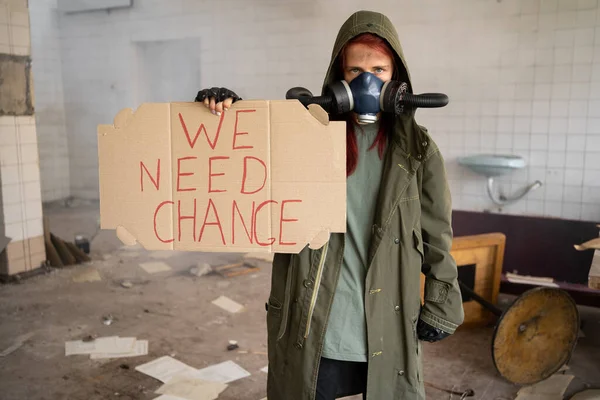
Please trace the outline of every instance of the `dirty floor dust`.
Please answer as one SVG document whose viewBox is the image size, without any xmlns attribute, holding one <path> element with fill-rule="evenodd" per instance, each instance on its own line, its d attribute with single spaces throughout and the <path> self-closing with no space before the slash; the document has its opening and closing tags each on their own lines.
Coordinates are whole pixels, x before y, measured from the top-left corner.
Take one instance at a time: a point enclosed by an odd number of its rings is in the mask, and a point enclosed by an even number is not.
<svg viewBox="0 0 600 400">
<path fill-rule="evenodd" d="M 18 336 L 33 332 L 32 337 L 13 353 L 0 358 L 0 400 L 48 400 L 153 399 L 160 382 L 134 370 L 136 366 L 168 354 L 196 369 L 232 359 L 252 375 L 234 382 L 220 395 L 219 400 L 247 399 L 260 400 L 266 396 L 266 374 L 259 370 L 267 365 L 265 317 L 265 305 L 270 285 L 270 269 L 267 264 L 251 274 L 229 278 L 213 275 L 198 277 L 190 274 L 190 268 L 200 263 L 220 265 L 240 260 L 240 254 L 217 254 L 178 252 L 167 258 L 154 259 L 149 251 L 124 249 L 112 231 L 101 231 L 92 241 L 92 267 L 98 271 L 102 281 L 76 283 L 72 280 L 84 266 L 70 267 L 26 280 L 20 283 L 0 286 L 0 352 L 12 345 Z M 492 327 L 461 331 L 440 343 L 424 346 L 425 381 L 454 390 L 475 389 L 475 399 L 513 399 L 519 387 L 502 380 L 494 369 L 490 351 Z M 108 360 L 90 360 L 89 356 L 64 356 L 64 341 L 83 339 L 86 335 L 109 336 L 132 336 L 149 341 L 149 355 L 139 357 Z M 567 393 L 589 385 L 600 386 L 600 312 L 587 309 L 586 337 L 581 339 L 573 356 L 569 372 L 576 376 Z M 97 204 L 80 203 L 67 208 L 59 204 L 47 206 L 45 212 L 51 219 L 52 232 L 66 240 L 73 240 L 75 233 L 94 235 L 98 216 Z M 240 313 L 232 314 L 210 303 L 223 294 L 246 307 Z M 139 262 L 165 261 L 173 270 L 150 274 L 139 267 Z M 449 399 L 451 395 L 427 387 L 428 399 Z M 226 350 L 229 340 L 238 340 L 239 350 Z M 114 319 L 111 325 L 103 325 L 103 316 L 111 314 Z M 132 282 L 130 289 L 121 285 L 123 279 Z"/>
</svg>

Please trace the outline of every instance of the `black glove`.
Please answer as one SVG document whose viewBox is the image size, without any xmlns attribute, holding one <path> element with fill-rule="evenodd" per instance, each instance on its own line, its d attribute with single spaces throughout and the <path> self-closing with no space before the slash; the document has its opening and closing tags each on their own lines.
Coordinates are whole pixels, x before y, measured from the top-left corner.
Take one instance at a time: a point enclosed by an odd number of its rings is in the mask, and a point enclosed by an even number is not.
<svg viewBox="0 0 600 400">
<path fill-rule="evenodd" d="M 423 341 L 432 342 L 436 342 L 450 336 L 450 334 L 445 332 L 440 329 L 434 327 L 423 321 L 419 318 L 417 325 L 417 335 L 419 340 Z"/>
<path fill-rule="evenodd" d="M 207 98 L 215 98 L 215 103 L 219 103 L 229 98 L 232 98 L 234 103 L 237 101 L 242 100 L 237 94 L 226 88 L 222 88 L 215 87 L 208 89 L 204 89 L 199 91 L 195 99 L 195 102 L 203 102 Z"/>
</svg>

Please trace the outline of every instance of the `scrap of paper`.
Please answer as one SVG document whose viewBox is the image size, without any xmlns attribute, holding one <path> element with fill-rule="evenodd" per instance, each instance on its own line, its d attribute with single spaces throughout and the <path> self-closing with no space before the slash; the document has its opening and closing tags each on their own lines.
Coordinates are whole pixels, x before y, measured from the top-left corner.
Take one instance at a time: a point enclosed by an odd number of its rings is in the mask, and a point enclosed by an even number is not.
<svg viewBox="0 0 600 400">
<path fill-rule="evenodd" d="M 189 400 L 214 400 L 227 388 L 226 384 L 218 382 L 211 382 L 196 378 L 192 378 L 187 376 L 177 376 L 172 378 L 169 382 L 160 387 L 156 392 L 158 394 L 165 394 L 183 398 Z"/>
<path fill-rule="evenodd" d="M 268 366 L 264 366 L 266 367 L 264 367 L 259 371 L 265 372 L 263 373 L 268 373 Z"/>
<path fill-rule="evenodd" d="M 194 373 L 198 371 L 196 369 L 188 365 L 169 356 L 165 356 L 136 367 L 135 369 L 140 372 L 150 376 L 164 383 L 166 383 L 175 376 L 187 373 Z"/>
<path fill-rule="evenodd" d="M 516 400 L 523 400 L 552 399 L 555 397 L 558 399 L 562 399 L 567 388 L 574 377 L 573 375 L 555 374 L 545 380 L 534 385 L 521 388 L 518 392 Z"/>
<path fill-rule="evenodd" d="M 251 375 L 251 374 L 233 361 L 227 361 L 222 363 L 213 365 L 196 371 L 187 376 L 211 382 L 229 383 Z"/>
<path fill-rule="evenodd" d="M 148 340 L 139 340 L 135 342 L 135 343 L 132 351 L 128 352 L 120 353 L 95 353 L 91 354 L 90 358 L 93 359 L 119 358 L 132 357 L 147 355 L 148 353 Z"/>
<path fill-rule="evenodd" d="M 77 270 L 73 275 L 72 280 L 77 283 L 87 282 L 102 281 L 98 271 L 94 268 L 82 268 Z"/>
<path fill-rule="evenodd" d="M 212 301 L 212 303 L 223 309 L 232 313 L 236 313 L 241 311 L 244 307 L 240 304 L 236 302 L 225 296 L 220 296 L 220 297 Z"/>
<path fill-rule="evenodd" d="M 81 340 L 75 341 L 69 341 L 65 343 L 65 356 L 76 355 L 90 355 L 96 353 L 128 353 L 133 351 L 136 339 L 131 337 L 126 338 L 122 338 L 115 336 L 111 337 L 106 337 L 100 338 L 87 342 Z"/>
<path fill-rule="evenodd" d="M 170 271 L 172 268 L 167 264 L 163 262 L 147 262 L 145 263 L 140 263 L 139 266 L 147 272 L 151 274 L 157 273 L 160 272 Z"/>
<path fill-rule="evenodd" d="M 188 400 L 183 398 L 171 395 L 165 394 L 164 395 L 160 395 L 159 397 L 154 398 L 154 400 Z"/>
</svg>

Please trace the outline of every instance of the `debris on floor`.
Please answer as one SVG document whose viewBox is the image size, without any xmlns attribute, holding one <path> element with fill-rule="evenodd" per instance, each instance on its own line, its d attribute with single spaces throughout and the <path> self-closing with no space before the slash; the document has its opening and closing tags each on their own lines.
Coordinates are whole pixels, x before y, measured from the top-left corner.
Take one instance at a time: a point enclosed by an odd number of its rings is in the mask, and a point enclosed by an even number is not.
<svg viewBox="0 0 600 400">
<path fill-rule="evenodd" d="M 518 392 L 515 400 L 562 400 L 565 392 L 574 377 L 573 375 L 560 374 L 556 374 L 543 381 L 533 385 L 521 388 Z"/>
<path fill-rule="evenodd" d="M 220 297 L 212 301 L 213 304 L 229 312 L 233 313 L 237 313 L 243 310 L 244 308 L 245 307 L 225 296 L 220 296 Z"/>
<path fill-rule="evenodd" d="M 76 270 L 72 277 L 73 282 L 78 283 L 89 282 L 102 281 L 101 277 L 97 269 L 93 267 L 84 267 Z"/>
<path fill-rule="evenodd" d="M 242 275 L 245 275 L 252 272 L 258 271 L 260 269 L 255 267 L 248 265 L 244 262 L 236 262 L 238 263 L 233 263 L 217 267 L 213 270 L 218 273 L 224 277 L 229 278 Z"/>
<path fill-rule="evenodd" d="M 122 280 L 120 284 L 123 288 L 128 288 L 128 289 L 133 287 L 133 283 L 131 281 L 127 280 Z"/>
<path fill-rule="evenodd" d="M 268 267 L 272 265 L 274 256 L 274 253 L 248 253 L 243 256 L 244 263 L 253 267 L 261 268 L 262 267 Z"/>
<path fill-rule="evenodd" d="M 17 350 L 21 347 L 30 339 L 34 336 L 34 332 L 30 332 L 20 336 L 15 340 L 14 344 L 7 348 L 1 352 L 0 353 L 0 357 L 5 357 L 9 355 Z"/>
<path fill-rule="evenodd" d="M 169 265 L 164 262 L 148 262 L 144 263 L 140 263 L 139 266 L 147 272 L 151 274 L 168 271 L 172 270 L 172 269 Z"/>
<path fill-rule="evenodd" d="M 148 341 L 144 340 L 138 340 L 133 337 L 124 337 L 113 336 L 109 337 L 105 337 L 88 340 L 69 341 L 65 343 L 65 356 L 78 355 L 90 355 L 90 359 L 111 358 L 130 357 L 146 355 L 148 351 Z"/>
<path fill-rule="evenodd" d="M 149 344 L 147 340 L 136 340 L 133 348 L 130 352 L 114 353 L 97 353 L 91 354 L 90 358 L 93 359 L 122 358 L 141 356 L 148 354 L 148 344 Z"/>
<path fill-rule="evenodd" d="M 268 373 L 268 366 L 264 366 L 266 367 L 261 368 L 260 372 L 261 370 L 261 372 Z"/>
<path fill-rule="evenodd" d="M 227 388 L 227 384 L 216 382 L 206 381 L 201 379 L 184 376 L 176 376 L 159 388 L 155 393 L 159 394 L 168 395 L 187 400 L 214 400 Z"/>
<path fill-rule="evenodd" d="M 230 351 L 235 350 L 239 348 L 238 342 L 235 340 L 229 340 L 229 345 L 228 343 L 227 350 Z"/>
<path fill-rule="evenodd" d="M 107 315 L 102 317 L 103 324 L 107 326 L 109 326 L 114 322 L 114 318 L 111 313 Z"/>
<path fill-rule="evenodd" d="M 198 264 L 190 269 L 190 273 L 195 276 L 199 277 L 207 275 L 213 273 L 213 269 L 211 265 L 207 263 L 205 263 L 199 262 Z"/>
<path fill-rule="evenodd" d="M 228 361 L 217 364 L 198 370 L 189 376 L 213 382 L 228 383 L 250 376 L 251 374 L 233 361 Z"/>
<path fill-rule="evenodd" d="M 145 364 L 137 366 L 135 369 L 140 372 L 156 379 L 164 383 L 166 383 L 175 376 L 177 376 L 189 372 L 194 372 L 197 370 L 184 363 L 169 356 L 164 356 L 154 360 Z"/>
<path fill-rule="evenodd" d="M 586 389 L 573 395 L 569 400 L 600 400 L 600 389 Z"/>
<path fill-rule="evenodd" d="M 519 275 L 515 273 L 508 272 L 506 275 L 507 280 L 512 283 L 516 283 L 534 285 L 538 286 L 553 287 L 559 287 L 559 285 L 555 283 L 553 278 L 547 277 L 540 277 Z"/>
</svg>

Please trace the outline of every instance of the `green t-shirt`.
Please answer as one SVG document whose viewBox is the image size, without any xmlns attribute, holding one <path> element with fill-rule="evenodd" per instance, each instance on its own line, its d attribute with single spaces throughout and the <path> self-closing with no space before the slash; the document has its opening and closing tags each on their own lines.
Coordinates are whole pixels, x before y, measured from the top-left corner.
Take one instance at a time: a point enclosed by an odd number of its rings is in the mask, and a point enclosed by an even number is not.
<svg viewBox="0 0 600 400">
<path fill-rule="evenodd" d="M 383 165 L 383 161 L 379 156 L 376 146 L 370 150 L 379 128 L 378 122 L 364 125 L 355 125 L 358 149 L 358 164 L 354 173 L 347 178 L 347 228 L 342 267 L 327 326 L 322 357 L 346 361 L 367 361 L 367 339 L 364 302 L 368 252 L 371 239 L 371 229 L 374 218 Z"/>
</svg>

